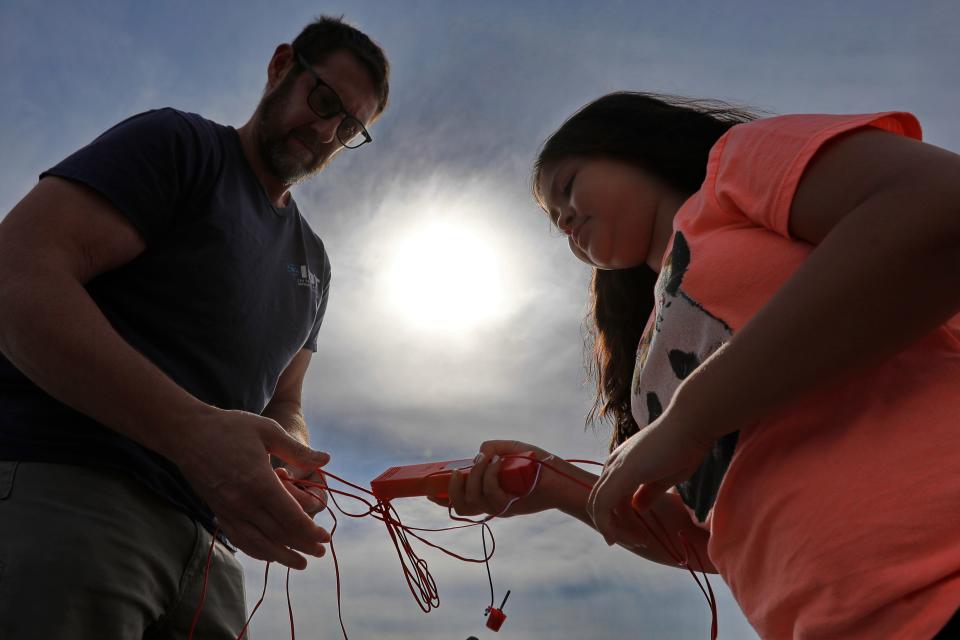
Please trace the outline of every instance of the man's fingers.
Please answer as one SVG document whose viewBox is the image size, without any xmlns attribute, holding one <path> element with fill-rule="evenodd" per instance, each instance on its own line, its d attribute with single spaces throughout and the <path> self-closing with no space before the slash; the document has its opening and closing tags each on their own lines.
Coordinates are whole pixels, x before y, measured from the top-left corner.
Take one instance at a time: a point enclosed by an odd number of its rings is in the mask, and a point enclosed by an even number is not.
<svg viewBox="0 0 960 640">
<path fill-rule="evenodd" d="M 329 500 L 329 493 L 319 488 L 312 487 L 308 487 L 303 489 L 304 492 L 312 496 L 318 503 L 321 509 L 325 509 L 327 507 Z"/>
<path fill-rule="evenodd" d="M 289 480 L 285 480 L 275 474 L 263 474 L 263 480 L 259 481 L 251 474 L 251 485 L 242 497 L 248 505 L 248 511 L 258 510 L 270 515 L 278 523 L 283 525 L 292 535 L 312 536 L 317 534 L 317 526 L 304 516 L 291 489 L 302 491 Z"/>
<path fill-rule="evenodd" d="M 286 485 L 287 489 L 300 505 L 308 516 L 313 516 L 317 513 L 325 508 L 326 504 L 326 500 L 319 497 L 311 491 L 297 487 L 296 485 L 290 483 Z"/>
<path fill-rule="evenodd" d="M 259 560 L 271 562 L 278 562 L 293 569 L 302 570 L 307 566 L 307 561 L 303 556 L 291 550 L 273 542 L 258 529 L 254 524 L 244 521 L 231 520 L 227 521 L 221 520 L 221 526 L 229 540 L 248 555 Z"/>
<path fill-rule="evenodd" d="M 425 496 L 428 500 L 436 504 L 447 508 L 450 504 L 449 500 L 432 496 Z"/>
<path fill-rule="evenodd" d="M 250 483 L 234 503 L 236 509 L 235 513 L 239 518 L 252 522 L 275 543 L 310 554 L 315 553 L 318 543 L 329 542 L 329 534 L 312 520 L 293 496 L 283 485 L 277 475 L 265 468 L 263 474 L 254 474 L 251 469 Z"/>
<path fill-rule="evenodd" d="M 280 467 L 274 470 L 287 490 L 297 501 L 306 513 L 312 517 L 327 507 L 328 499 L 328 493 L 319 487 L 309 486 L 299 486 L 297 481 L 304 479 L 296 476 L 304 475 L 312 478 L 320 476 L 319 472 L 314 472 L 298 470 L 291 474 L 285 467 Z"/>
<path fill-rule="evenodd" d="M 304 469 L 314 469 L 326 465 L 330 459 L 329 453 L 316 451 L 305 445 L 291 436 L 275 423 L 260 430 L 261 439 L 268 452 L 292 466 Z"/>
</svg>

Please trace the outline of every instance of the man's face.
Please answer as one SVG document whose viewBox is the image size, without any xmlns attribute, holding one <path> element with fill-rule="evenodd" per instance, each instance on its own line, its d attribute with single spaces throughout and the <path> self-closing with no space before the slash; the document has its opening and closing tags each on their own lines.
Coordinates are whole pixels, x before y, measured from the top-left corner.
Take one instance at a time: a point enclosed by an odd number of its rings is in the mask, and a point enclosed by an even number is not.
<svg viewBox="0 0 960 640">
<path fill-rule="evenodd" d="M 295 184 L 318 172 L 342 148 L 335 131 L 344 116 L 340 114 L 330 118 L 320 118 L 308 106 L 308 97 L 317 82 L 308 72 L 291 67 L 261 100 L 258 111 L 256 140 L 260 156 L 269 171 L 287 185 Z M 345 110 L 368 126 L 375 116 L 379 100 L 370 75 L 354 55 L 345 50 L 337 50 L 313 68 L 317 75 L 338 94 Z"/>
</svg>

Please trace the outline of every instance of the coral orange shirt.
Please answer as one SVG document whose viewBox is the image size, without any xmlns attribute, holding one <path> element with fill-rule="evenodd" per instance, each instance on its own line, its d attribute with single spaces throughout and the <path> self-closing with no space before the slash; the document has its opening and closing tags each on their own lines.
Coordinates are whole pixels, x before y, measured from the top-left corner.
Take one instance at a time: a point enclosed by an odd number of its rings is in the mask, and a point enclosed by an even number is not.
<svg viewBox="0 0 960 640">
<path fill-rule="evenodd" d="M 765 422 L 722 438 L 694 476 L 677 487 L 696 522 L 711 530 L 709 554 L 753 626 L 763 638 L 843 639 L 931 638 L 960 606 L 960 315 L 879 366 L 826 387 Z M 680 209 L 657 286 L 655 310 L 639 347 L 632 394 L 634 416 L 641 427 L 656 419 L 682 380 L 753 317 L 805 259 L 814 247 L 789 236 L 789 214 L 794 193 L 807 164 L 824 144 L 842 134 L 868 126 L 920 139 L 920 125 L 910 113 L 882 113 L 866 115 L 792 115 L 759 120 L 732 128 L 711 150 L 705 184 Z M 904 211 L 905 221 L 924 212 Z M 910 304 L 910 291 L 904 291 L 903 304 Z M 858 309 L 839 309 L 837 313 L 858 313 Z"/>
</svg>

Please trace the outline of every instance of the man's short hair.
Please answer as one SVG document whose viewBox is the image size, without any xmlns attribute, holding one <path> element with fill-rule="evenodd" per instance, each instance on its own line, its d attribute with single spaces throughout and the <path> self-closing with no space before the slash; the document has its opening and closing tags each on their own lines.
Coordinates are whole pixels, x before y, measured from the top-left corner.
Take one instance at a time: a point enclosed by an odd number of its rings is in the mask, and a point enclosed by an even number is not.
<svg viewBox="0 0 960 640">
<path fill-rule="evenodd" d="M 380 115 L 386 107 L 389 90 L 389 64 L 381 47 L 372 41 L 368 36 L 339 18 L 321 16 L 313 22 L 307 25 L 292 43 L 293 48 L 313 64 L 322 63 L 328 55 L 338 50 L 346 50 L 352 53 L 363 65 L 369 73 L 379 96 L 379 100 L 376 115 Z M 301 72 L 297 65 L 297 73 Z"/>
</svg>

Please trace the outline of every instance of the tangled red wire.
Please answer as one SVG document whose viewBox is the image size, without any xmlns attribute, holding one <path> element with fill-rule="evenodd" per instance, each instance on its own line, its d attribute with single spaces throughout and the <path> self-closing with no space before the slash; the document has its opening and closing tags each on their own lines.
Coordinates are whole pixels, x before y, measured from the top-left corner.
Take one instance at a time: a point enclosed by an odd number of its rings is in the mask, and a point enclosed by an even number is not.
<svg viewBox="0 0 960 640">
<path fill-rule="evenodd" d="M 342 614 L 340 569 L 333 539 L 339 523 L 330 503 L 343 515 L 354 518 L 372 517 L 384 523 L 396 550 L 408 588 L 421 610 L 427 612 L 439 606 L 440 600 L 436 582 L 429 571 L 427 562 L 417 555 L 410 541 L 411 537 L 454 558 L 465 562 L 485 564 L 490 582 L 490 603 L 488 610 L 494 606 L 494 594 L 489 562 L 495 552 L 495 540 L 487 522 L 507 512 L 514 502 L 529 495 L 537 487 L 542 467 L 547 469 L 590 491 L 591 485 L 562 471 L 542 460 L 535 460 L 538 464 L 536 476 L 527 494 L 513 497 L 499 513 L 476 521 L 454 515 L 448 506 L 448 515 L 452 519 L 466 524 L 440 528 L 423 528 L 404 525 L 392 503 L 378 500 L 372 492 L 324 470 L 318 469 L 324 478 L 331 478 L 371 497 L 373 501 L 359 495 L 330 487 L 328 482 L 318 482 L 306 480 L 288 480 L 302 490 L 320 489 L 328 494 L 330 502 L 324 507 L 333 519 L 329 545 L 335 569 L 338 618 L 344 638 L 348 638 Z M 659 531 L 655 530 L 640 513 L 636 514 L 649 534 L 679 566 L 689 571 L 707 601 L 711 611 L 711 640 L 716 640 L 718 631 L 716 600 L 701 559 L 682 531 L 677 534 L 682 547 L 681 553 L 657 515 L 651 511 L 650 515 Z M 484 554 L 479 558 L 471 558 L 459 555 L 417 534 L 458 530 L 480 525 Z M 200 599 L 191 624 L 188 640 L 192 639 L 205 602 L 207 582 L 219 531 L 214 531 L 206 562 Z M 237 640 L 242 640 L 254 615 L 265 599 L 270 562 L 265 565 L 263 591 L 237 636 Z M 367 507 L 363 512 L 348 512 L 337 502 L 336 495 L 344 496 L 362 503 Z M 289 588 L 290 568 L 286 573 L 286 595 L 290 626 L 291 640 L 295 640 L 295 627 Z M 689 561 L 691 552 L 704 579 L 703 584 Z M 604 466 L 596 461 L 571 459 L 570 463 Z M 491 537 L 491 548 L 487 553 L 486 534 Z M 507 455 L 502 458 L 518 457 Z"/>
</svg>

